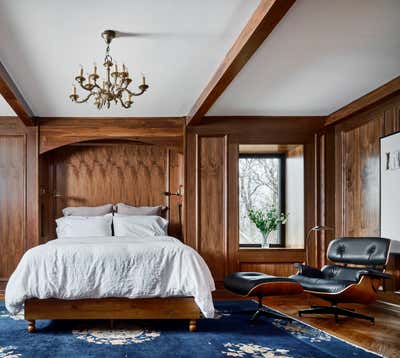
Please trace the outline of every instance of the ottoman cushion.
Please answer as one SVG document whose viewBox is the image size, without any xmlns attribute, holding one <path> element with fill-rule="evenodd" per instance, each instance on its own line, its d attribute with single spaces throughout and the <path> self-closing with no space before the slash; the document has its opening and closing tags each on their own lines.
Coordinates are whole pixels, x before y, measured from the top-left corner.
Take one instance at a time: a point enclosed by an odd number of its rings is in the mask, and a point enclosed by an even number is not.
<svg viewBox="0 0 400 358">
<path fill-rule="evenodd" d="M 271 287 L 276 283 L 290 283 L 293 285 L 286 285 L 286 289 L 287 293 L 297 293 L 302 292 L 301 286 L 294 280 L 290 278 L 284 277 L 278 277 L 262 273 L 254 272 L 235 272 L 230 275 L 226 276 L 224 280 L 224 287 L 228 290 L 234 293 L 241 295 L 248 295 L 253 288 L 264 283 L 267 287 L 269 283 Z M 273 295 L 273 289 L 268 291 L 268 293 Z"/>
</svg>

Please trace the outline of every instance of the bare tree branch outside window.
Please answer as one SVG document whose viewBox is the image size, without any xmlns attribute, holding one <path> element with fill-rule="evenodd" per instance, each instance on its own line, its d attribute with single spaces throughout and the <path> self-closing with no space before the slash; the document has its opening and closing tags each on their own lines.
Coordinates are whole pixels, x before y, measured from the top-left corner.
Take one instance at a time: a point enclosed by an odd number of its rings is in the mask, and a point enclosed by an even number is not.
<svg viewBox="0 0 400 358">
<path fill-rule="evenodd" d="M 260 232 L 250 220 L 248 216 L 249 209 L 270 209 L 275 206 L 280 211 L 279 194 L 279 172 L 280 158 L 258 157 L 243 157 L 239 159 L 239 214 L 240 236 L 240 244 L 260 244 L 262 240 L 262 236 Z M 271 243 L 279 243 L 277 232 L 272 232 L 270 238 Z"/>
</svg>

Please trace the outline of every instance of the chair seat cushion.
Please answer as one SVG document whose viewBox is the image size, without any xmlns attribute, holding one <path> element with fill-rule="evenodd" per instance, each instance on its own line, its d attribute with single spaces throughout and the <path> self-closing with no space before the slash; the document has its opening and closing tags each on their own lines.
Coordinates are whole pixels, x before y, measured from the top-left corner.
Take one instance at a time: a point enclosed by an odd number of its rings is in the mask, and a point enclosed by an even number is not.
<svg viewBox="0 0 400 358">
<path fill-rule="evenodd" d="M 299 289 L 296 284 L 296 281 L 290 278 L 284 277 L 278 277 L 257 272 L 236 272 L 232 274 L 225 277 L 224 282 L 224 287 L 228 290 L 234 293 L 241 295 L 248 295 L 251 290 L 255 287 L 261 284 L 265 284 L 267 286 L 270 282 L 271 284 L 279 282 L 285 283 L 293 283 L 293 293 L 298 293 Z"/>
<path fill-rule="evenodd" d="M 336 293 L 342 290 L 351 284 L 355 283 L 354 281 L 342 280 L 336 280 L 310 277 L 301 275 L 294 275 L 290 277 L 298 282 L 305 290 L 319 292 L 332 293 Z"/>
</svg>

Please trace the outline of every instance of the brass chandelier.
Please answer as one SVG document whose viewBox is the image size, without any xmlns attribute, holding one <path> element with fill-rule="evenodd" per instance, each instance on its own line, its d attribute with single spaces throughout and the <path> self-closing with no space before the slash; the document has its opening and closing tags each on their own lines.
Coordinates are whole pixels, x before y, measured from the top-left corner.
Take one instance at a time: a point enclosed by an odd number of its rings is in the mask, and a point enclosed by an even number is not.
<svg viewBox="0 0 400 358">
<path fill-rule="evenodd" d="M 73 86 L 72 93 L 69 97 L 73 102 L 80 103 L 85 103 L 93 96 L 95 104 L 99 110 L 104 107 L 110 108 L 110 104 L 113 102 L 116 104 L 120 103 L 125 108 L 130 108 L 133 103 L 133 97 L 142 95 L 149 87 L 146 83 L 145 75 L 142 75 L 142 82 L 138 87 L 140 91 L 136 93 L 129 90 L 128 87 L 131 84 L 132 80 L 129 76 L 128 70 L 124 63 L 122 66 L 122 71 L 118 71 L 118 65 L 113 63 L 113 60 L 109 53 L 111 41 L 116 37 L 116 32 L 112 30 L 106 30 L 101 34 L 107 45 L 106 52 L 103 65 L 105 69 L 105 79 L 102 80 L 102 87 L 97 83 L 100 77 L 97 73 L 97 67 L 95 63 L 93 73 L 89 74 L 86 79 L 83 75 L 83 67 L 80 68 L 80 73 L 75 78 L 81 88 L 89 93 L 85 98 L 81 99 L 77 93 L 77 89 L 75 85 Z"/>
</svg>

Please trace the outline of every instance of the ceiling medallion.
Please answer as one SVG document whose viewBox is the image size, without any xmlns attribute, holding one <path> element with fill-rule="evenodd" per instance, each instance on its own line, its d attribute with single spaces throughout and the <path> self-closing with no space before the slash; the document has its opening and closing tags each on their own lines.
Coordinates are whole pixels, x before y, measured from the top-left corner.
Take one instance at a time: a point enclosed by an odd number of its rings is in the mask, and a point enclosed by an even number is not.
<svg viewBox="0 0 400 358">
<path fill-rule="evenodd" d="M 124 63 L 122 66 L 122 71 L 118 71 L 118 65 L 113 63 L 113 60 L 109 53 L 111 41 L 116 37 L 116 32 L 112 30 L 106 30 L 101 34 L 107 45 L 106 52 L 103 65 L 105 69 L 105 79 L 99 80 L 102 82 L 102 86 L 98 85 L 98 81 L 100 77 L 97 73 L 97 67 L 95 63 L 92 74 L 89 74 L 86 79 L 83 75 L 83 67 L 80 68 L 80 73 L 75 78 L 81 88 L 89 93 L 85 98 L 81 99 L 77 93 L 76 87 L 74 84 L 72 94 L 69 96 L 72 101 L 78 103 L 86 103 L 92 96 L 94 99 L 94 103 L 98 109 L 105 107 L 110 108 L 111 101 L 118 105 L 118 101 L 124 108 L 130 108 L 133 103 L 133 96 L 141 96 L 149 87 L 146 83 L 145 76 L 142 74 L 142 83 L 138 87 L 140 91 L 138 93 L 132 92 L 127 88 L 133 80 L 129 76 L 128 70 Z"/>
</svg>

